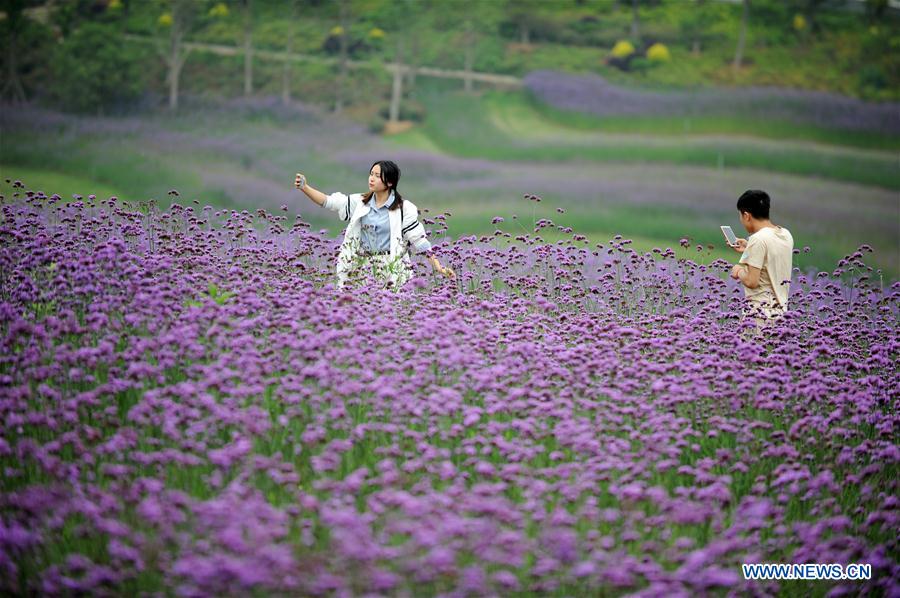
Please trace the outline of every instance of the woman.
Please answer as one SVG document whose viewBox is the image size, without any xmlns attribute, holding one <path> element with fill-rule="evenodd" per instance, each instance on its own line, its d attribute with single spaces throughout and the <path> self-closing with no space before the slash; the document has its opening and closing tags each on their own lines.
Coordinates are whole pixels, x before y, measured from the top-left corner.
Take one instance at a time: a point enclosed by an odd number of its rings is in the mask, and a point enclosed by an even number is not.
<svg viewBox="0 0 900 598">
<path fill-rule="evenodd" d="M 349 222 L 341 248 L 337 266 L 338 289 L 343 287 L 351 274 L 369 272 L 396 289 L 406 283 L 412 275 L 408 247 L 413 246 L 417 253 L 430 251 L 432 246 L 426 237 L 424 226 L 418 221 L 418 210 L 412 202 L 404 200 L 397 188 L 401 172 L 394 162 L 386 160 L 373 163 L 369 172 L 367 193 L 347 195 L 337 192 L 327 195 L 309 185 L 304 175 L 297 173 L 294 186 L 305 193 L 314 203 L 337 212 L 340 219 Z M 442 266 L 436 257 L 429 254 L 428 258 L 435 271 L 452 280 L 455 275 L 452 269 Z"/>
</svg>

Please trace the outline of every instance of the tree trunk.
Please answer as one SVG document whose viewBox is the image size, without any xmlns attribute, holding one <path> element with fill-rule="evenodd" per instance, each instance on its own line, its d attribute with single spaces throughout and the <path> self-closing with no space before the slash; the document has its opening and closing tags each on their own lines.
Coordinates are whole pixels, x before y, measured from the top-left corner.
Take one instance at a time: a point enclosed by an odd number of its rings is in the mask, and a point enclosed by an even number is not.
<svg viewBox="0 0 900 598">
<path fill-rule="evenodd" d="M 179 91 L 181 70 L 191 50 L 183 47 L 184 35 L 188 28 L 191 17 L 189 0 L 174 0 L 172 7 L 172 21 L 169 44 L 169 48 L 159 47 L 167 66 L 167 78 L 169 86 L 169 108 L 173 111 L 177 110 L 179 101 Z"/>
<path fill-rule="evenodd" d="M 252 10 L 252 0 L 244 0 L 244 95 L 249 96 L 253 93 L 252 52 L 252 31 L 253 27 Z"/>
<path fill-rule="evenodd" d="M 15 32 L 12 32 L 7 41 L 7 55 L 6 59 L 7 65 L 7 80 L 1 92 L 0 90 L 0 97 L 9 97 L 13 103 L 26 102 L 26 96 L 19 77 L 16 59 L 16 46 L 17 36 Z"/>
<path fill-rule="evenodd" d="M 632 0 L 632 13 L 631 32 L 631 36 L 635 43 L 639 42 L 640 40 L 639 15 L 638 10 L 638 0 Z"/>
<path fill-rule="evenodd" d="M 744 50 L 747 26 L 749 7 L 749 0 L 743 0 L 741 22 L 738 41 L 733 62 L 733 69 L 736 73 L 740 68 L 742 63 Z"/>
<path fill-rule="evenodd" d="M 171 111 L 176 111 L 178 107 L 180 70 L 180 66 L 170 67 L 169 76 L 169 107 Z"/>
<path fill-rule="evenodd" d="M 334 111 L 338 113 L 342 112 L 345 103 L 346 83 L 348 72 L 348 67 L 349 41 L 348 37 L 349 23 L 349 0 L 340 0 L 340 24 L 342 31 L 340 38 L 339 70 L 336 91 L 336 95 Z"/>
<path fill-rule="evenodd" d="M 402 97 L 403 75 L 404 75 L 403 62 L 403 45 L 402 38 L 398 38 L 396 48 L 395 70 L 393 78 L 392 93 L 389 111 L 389 121 L 395 123 L 399 121 L 400 105 Z"/>
<path fill-rule="evenodd" d="M 168 67 L 169 99 L 169 108 L 173 111 L 177 110 L 178 106 L 179 84 L 182 63 L 181 58 L 181 34 L 178 30 L 178 23 L 173 22 L 170 42 L 170 51 L 167 59 Z"/>
<path fill-rule="evenodd" d="M 25 3 L 20 1 L 18 2 L 4 2 L 4 8 L 6 9 L 5 24 L 9 31 L 6 47 L 7 76 L 6 81 L 0 93 L 0 97 L 8 97 L 15 103 L 27 101 L 19 75 L 17 56 L 19 33 L 23 24 Z"/>
<path fill-rule="evenodd" d="M 700 54 L 701 50 L 701 45 L 700 40 L 695 38 L 693 41 L 692 48 L 692 53 L 694 56 L 698 56 Z"/>
<path fill-rule="evenodd" d="M 408 63 L 407 78 L 407 90 L 414 90 L 417 72 L 416 66 L 419 46 L 419 38 L 416 32 L 413 31 L 409 33 L 411 45 L 410 54 Z"/>
<path fill-rule="evenodd" d="M 520 43 L 526 45 L 530 44 L 530 30 L 527 24 L 521 23 L 520 26 Z"/>
</svg>

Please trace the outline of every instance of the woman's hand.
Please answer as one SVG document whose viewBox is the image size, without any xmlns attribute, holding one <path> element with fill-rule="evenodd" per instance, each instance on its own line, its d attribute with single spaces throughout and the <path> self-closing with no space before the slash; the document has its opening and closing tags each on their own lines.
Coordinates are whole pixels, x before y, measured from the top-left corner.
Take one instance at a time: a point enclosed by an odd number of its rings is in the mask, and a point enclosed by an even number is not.
<svg viewBox="0 0 900 598">
<path fill-rule="evenodd" d="M 428 258 L 434 270 L 441 275 L 451 280 L 455 280 L 455 272 L 449 267 L 443 267 L 435 256 L 431 255 Z"/>
<path fill-rule="evenodd" d="M 308 184 L 305 175 L 298 173 L 295 175 L 294 188 L 303 191 L 313 202 L 320 206 L 324 206 L 326 202 L 326 195 L 320 191 L 319 191 Z"/>
</svg>

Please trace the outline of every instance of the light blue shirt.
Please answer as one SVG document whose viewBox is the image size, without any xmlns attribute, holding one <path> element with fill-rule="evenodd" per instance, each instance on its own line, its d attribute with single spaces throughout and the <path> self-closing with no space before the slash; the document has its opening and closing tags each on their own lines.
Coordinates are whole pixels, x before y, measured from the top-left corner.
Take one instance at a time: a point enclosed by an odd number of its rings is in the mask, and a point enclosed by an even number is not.
<svg viewBox="0 0 900 598">
<path fill-rule="evenodd" d="M 376 199 L 374 194 L 368 203 L 369 212 L 360 219 L 361 231 L 361 249 L 370 252 L 390 252 L 390 227 L 389 210 L 395 200 L 395 192 L 391 191 L 387 201 L 380 208 L 376 206 Z M 423 235 L 412 244 L 418 253 L 426 252 L 432 249 L 432 245 Z"/>
<path fill-rule="evenodd" d="M 395 198 L 392 190 L 387 201 L 380 208 L 376 206 L 376 197 L 374 193 L 368 203 L 369 212 L 361 218 L 361 246 L 364 251 L 378 252 L 390 250 L 390 233 L 389 208 L 393 205 Z"/>
</svg>

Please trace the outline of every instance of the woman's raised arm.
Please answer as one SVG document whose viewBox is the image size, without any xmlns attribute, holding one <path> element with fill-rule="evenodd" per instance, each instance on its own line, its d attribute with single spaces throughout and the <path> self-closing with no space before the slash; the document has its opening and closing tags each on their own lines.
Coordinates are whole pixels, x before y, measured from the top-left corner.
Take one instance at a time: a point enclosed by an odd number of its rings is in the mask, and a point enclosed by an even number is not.
<svg viewBox="0 0 900 598">
<path fill-rule="evenodd" d="M 320 206 L 324 206 L 327 196 L 322 192 L 312 187 L 306 182 L 306 178 L 303 174 L 297 173 L 295 179 L 295 188 L 301 190 L 315 203 Z"/>
</svg>

